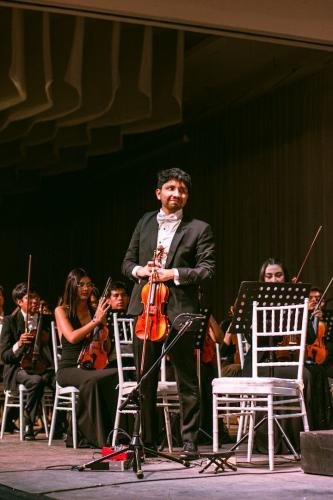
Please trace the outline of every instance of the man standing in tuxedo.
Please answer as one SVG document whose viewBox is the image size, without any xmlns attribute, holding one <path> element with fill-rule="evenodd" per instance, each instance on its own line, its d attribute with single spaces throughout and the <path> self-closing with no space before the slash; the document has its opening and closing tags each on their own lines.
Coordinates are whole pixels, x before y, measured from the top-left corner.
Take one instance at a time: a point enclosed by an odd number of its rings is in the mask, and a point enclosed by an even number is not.
<svg viewBox="0 0 333 500">
<path fill-rule="evenodd" d="M 166 314 L 170 323 L 181 313 L 199 313 L 200 308 L 198 293 L 198 288 L 201 283 L 212 278 L 215 271 L 215 247 L 211 228 L 206 222 L 186 217 L 183 211 L 188 199 L 191 186 L 191 176 L 177 167 L 158 172 L 156 195 L 161 204 L 160 210 L 144 214 L 136 226 L 123 262 L 122 268 L 124 275 L 135 281 L 128 309 L 129 314 L 136 316 L 142 313 L 141 291 L 155 269 L 155 279 L 166 284 L 169 288 L 169 295 L 166 307 Z M 194 459 L 198 457 L 197 442 L 200 419 L 200 399 L 194 352 L 194 336 L 187 332 L 178 340 L 170 352 L 170 358 L 174 366 L 180 399 L 181 417 L 181 431 L 183 443 L 181 458 Z M 158 380 L 158 371 L 154 371 L 142 384 L 142 419 L 143 439 L 145 446 L 155 449 L 157 441 L 156 395 Z M 160 354 L 163 342 L 147 340 L 144 361 L 144 372 L 146 372 Z M 134 347 L 137 369 L 140 367 L 143 341 L 135 337 Z M 162 261 L 157 266 L 152 260 L 154 250 L 163 247 Z"/>
</svg>

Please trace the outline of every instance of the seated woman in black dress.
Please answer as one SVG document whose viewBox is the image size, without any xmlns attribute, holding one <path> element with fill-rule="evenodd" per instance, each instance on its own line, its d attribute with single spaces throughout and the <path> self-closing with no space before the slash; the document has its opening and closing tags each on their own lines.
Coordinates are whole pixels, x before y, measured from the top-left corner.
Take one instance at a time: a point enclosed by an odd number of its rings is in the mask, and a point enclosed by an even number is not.
<svg viewBox="0 0 333 500">
<path fill-rule="evenodd" d="M 79 447 L 87 446 L 96 447 L 101 447 L 106 444 L 106 440 L 113 426 L 116 408 L 118 375 L 115 368 L 109 368 L 93 370 L 78 367 L 78 359 L 86 340 L 97 326 L 104 326 L 107 312 L 110 306 L 104 298 L 100 300 L 95 311 L 91 305 L 90 298 L 94 286 L 88 274 L 84 269 L 78 268 L 71 271 L 68 275 L 60 305 L 55 310 L 55 317 L 58 329 L 61 334 L 62 346 L 62 354 L 56 378 L 61 386 L 71 385 L 80 389 L 77 413 L 78 437 Z M 108 338 L 105 342 L 107 351 L 112 346 Z M 67 445 L 71 446 L 71 436 L 68 436 Z"/>
<path fill-rule="evenodd" d="M 322 367 L 315 364 L 306 362 L 303 370 L 304 396 L 309 424 L 310 430 L 324 428 L 326 428 L 326 416 L 329 411 L 328 407 L 329 403 L 326 396 L 328 390 L 327 381 L 324 375 L 324 371 Z M 284 263 L 274 258 L 268 258 L 262 265 L 259 272 L 259 281 L 264 282 L 289 282 L 289 275 L 287 269 Z M 299 438 L 300 433 L 303 429 L 301 419 L 287 419 L 281 422 L 295 448 L 299 450 L 300 446 Z M 296 366 L 283 366 L 275 369 L 274 376 L 285 378 L 296 378 Z M 256 450 L 266 452 L 267 448 L 267 439 L 266 434 L 263 428 L 258 428 L 255 439 Z M 245 357 L 243 371 L 244 376 L 252 376 L 252 349 L 250 349 Z M 306 344 L 312 344 L 316 337 L 312 323 L 309 319 L 308 324 Z M 277 452 L 280 446 L 278 440 L 275 440 Z M 283 452 L 287 450 L 282 449 Z"/>
</svg>

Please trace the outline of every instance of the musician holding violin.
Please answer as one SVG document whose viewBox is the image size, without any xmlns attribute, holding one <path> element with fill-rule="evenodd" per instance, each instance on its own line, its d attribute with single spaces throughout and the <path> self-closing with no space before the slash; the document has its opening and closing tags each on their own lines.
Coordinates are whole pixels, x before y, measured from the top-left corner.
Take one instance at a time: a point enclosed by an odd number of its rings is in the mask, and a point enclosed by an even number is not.
<svg viewBox="0 0 333 500">
<path fill-rule="evenodd" d="M 325 300 L 322 299 L 322 291 L 316 287 L 311 287 L 309 294 L 309 301 L 308 305 L 309 313 L 309 318 L 312 323 L 316 338 L 313 343 L 307 345 L 307 359 L 312 361 L 317 364 L 324 364 L 328 356 L 328 351 L 326 341 L 327 325 L 323 319 L 323 310 L 325 306 Z"/>
<path fill-rule="evenodd" d="M 111 345 L 106 317 L 110 306 L 105 295 L 102 295 L 95 310 L 91 303 L 91 296 L 94 286 L 88 272 L 81 268 L 75 268 L 68 274 L 60 304 L 55 310 L 55 317 L 58 329 L 62 334 L 62 353 L 56 378 L 61 386 L 74 386 L 80 389 L 77 409 L 78 447 L 102 447 L 106 442 L 113 425 L 116 410 L 118 377 L 116 368 L 108 368 L 108 358 Z M 66 442 L 67 447 L 73 447 L 72 434 L 68 433 Z M 68 432 L 72 427 L 68 426 Z"/>
<path fill-rule="evenodd" d="M 24 384 L 27 390 L 27 399 L 24 411 L 26 426 L 24 434 L 24 440 L 34 440 L 35 436 L 33 427 L 44 391 L 45 386 L 55 389 L 55 377 L 52 358 L 49 344 L 50 338 L 50 320 L 39 311 L 40 305 L 40 298 L 37 291 L 29 288 L 27 283 L 20 283 L 12 290 L 12 298 L 18 307 L 13 314 L 5 317 L 0 342 L 0 356 L 4 363 L 4 381 L 5 389 L 16 390 L 19 384 Z"/>
<path fill-rule="evenodd" d="M 201 283 L 212 278 L 215 271 L 215 249 L 212 231 L 209 225 L 205 222 L 187 217 L 183 211 L 188 200 L 191 183 L 190 175 L 176 167 L 158 172 L 155 194 L 161 205 L 160 210 L 146 213 L 137 223 L 122 265 L 123 272 L 126 277 L 135 281 L 128 309 L 129 314 L 138 317 L 134 345 L 136 364 L 139 377 L 148 370 L 161 353 L 163 342 L 168 333 L 169 326 L 181 312 L 198 313 L 200 309 L 198 288 Z M 194 336 L 187 331 L 173 347 L 169 354 L 175 369 L 181 407 L 181 432 L 184 446 L 181 457 L 192 459 L 198 457 L 197 444 L 200 416 L 199 386 L 196 371 L 196 362 L 194 356 Z M 156 413 L 156 394 L 158 379 L 158 369 L 142 383 L 142 417 L 143 443 L 150 448 L 155 448 L 157 444 L 158 424 Z"/>
<path fill-rule="evenodd" d="M 325 371 L 328 377 L 333 378 L 333 340 L 329 331 L 328 325 L 325 319 L 326 307 L 326 300 L 324 294 L 320 288 L 316 287 L 311 287 L 309 295 L 309 315 L 313 325 L 316 336 L 315 341 L 311 344 L 307 345 L 307 358 L 317 364 L 321 365 Z"/>
<path fill-rule="evenodd" d="M 329 400 L 327 378 L 322 367 L 312 362 L 307 361 L 304 366 L 303 373 L 304 395 L 310 429 L 313 430 L 327 428 Z M 274 258 L 270 258 L 262 263 L 259 273 L 259 281 L 266 282 L 278 282 L 283 283 L 289 281 L 289 274 L 286 265 L 278 259 Z M 284 429 L 296 449 L 300 449 L 299 434 L 302 429 L 301 422 L 295 419 L 287 419 L 283 424 Z M 296 370 L 294 366 L 283 366 L 275 369 L 274 373 L 274 377 L 295 378 L 296 374 Z M 257 451 L 266 452 L 267 437 L 263 428 L 259 428 L 256 434 L 255 443 Z M 252 372 L 252 348 L 250 348 L 245 357 L 243 372 L 243 376 L 251 376 Z M 311 346 L 315 341 L 316 337 L 312 322 L 309 314 L 306 343 Z M 288 342 L 288 337 L 281 340 L 278 338 L 279 343 Z M 279 447 L 280 445 L 276 439 L 276 446 Z"/>
</svg>

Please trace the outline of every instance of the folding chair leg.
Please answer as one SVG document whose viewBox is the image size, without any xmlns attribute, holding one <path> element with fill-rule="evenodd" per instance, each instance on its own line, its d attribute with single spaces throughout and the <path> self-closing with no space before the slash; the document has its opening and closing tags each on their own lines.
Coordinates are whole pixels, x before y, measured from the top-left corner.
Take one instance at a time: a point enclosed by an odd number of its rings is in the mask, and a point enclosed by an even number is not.
<svg viewBox="0 0 333 500">
<path fill-rule="evenodd" d="M 24 410 L 24 395 L 23 390 L 19 389 L 19 412 L 20 432 L 20 441 L 23 441 L 24 439 L 24 429 L 25 425 Z"/>
<path fill-rule="evenodd" d="M 166 407 L 164 407 L 164 414 L 166 433 L 167 437 L 168 447 L 169 453 L 172 453 L 172 436 L 170 418 L 169 409 Z"/>
<path fill-rule="evenodd" d="M 8 404 L 9 396 L 7 392 L 5 395 L 5 399 L 3 413 L 2 417 L 1 432 L 0 437 L 2 440 L 5 429 L 7 417 L 8 409 Z"/>
<path fill-rule="evenodd" d="M 218 450 L 219 445 L 218 426 L 217 404 L 217 398 L 215 394 L 213 394 L 213 451 L 215 454 Z"/>
<path fill-rule="evenodd" d="M 298 459 L 299 461 L 300 457 L 299 455 L 296 451 L 294 447 L 288 437 L 285 431 L 281 425 L 278 419 L 275 419 L 275 421 L 289 449 L 292 453 L 297 461 Z"/>
<path fill-rule="evenodd" d="M 51 446 L 53 438 L 55 426 L 57 412 L 58 400 L 56 395 L 54 402 L 54 406 L 52 414 L 51 423 L 49 434 L 48 445 Z"/>
<path fill-rule="evenodd" d="M 112 439 L 112 447 L 115 447 L 117 438 L 119 425 L 120 421 L 120 414 L 119 407 L 121 403 L 121 401 L 118 401 L 116 413 L 115 419 L 113 432 Z"/>
<path fill-rule="evenodd" d="M 299 396 L 301 409 L 302 413 L 302 418 L 304 431 L 307 432 L 309 431 L 309 426 L 308 421 L 306 408 L 304 398 L 304 396 L 302 392 L 300 392 Z"/>
<path fill-rule="evenodd" d="M 73 444 L 73 448 L 76 449 L 77 447 L 77 430 L 76 411 L 76 397 L 74 393 L 73 392 L 71 397 L 72 413 L 72 428 Z"/>
<path fill-rule="evenodd" d="M 269 466 L 270 470 L 274 470 L 274 428 L 273 407 L 273 399 L 272 395 L 268 395 L 268 446 L 269 462 Z"/>
<path fill-rule="evenodd" d="M 255 414 L 256 416 L 255 411 L 248 416 L 249 420 L 248 435 L 248 444 L 247 457 L 247 461 L 250 463 L 252 459 L 253 448 L 254 442 L 254 434 Z"/>
<path fill-rule="evenodd" d="M 49 434 L 48 429 L 48 424 L 46 411 L 44 402 L 42 400 L 42 417 L 45 430 L 46 437 L 48 438 Z"/>
</svg>

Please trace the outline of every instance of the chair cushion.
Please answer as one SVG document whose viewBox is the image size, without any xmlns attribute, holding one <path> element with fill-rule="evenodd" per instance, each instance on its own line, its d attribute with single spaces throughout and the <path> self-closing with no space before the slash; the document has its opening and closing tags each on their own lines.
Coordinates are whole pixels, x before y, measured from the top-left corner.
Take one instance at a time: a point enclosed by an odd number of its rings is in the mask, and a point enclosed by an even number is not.
<svg viewBox="0 0 333 500">
<path fill-rule="evenodd" d="M 212 384 L 213 393 L 216 394 L 244 394 L 294 394 L 298 390 L 303 389 L 303 383 L 294 379 L 290 379 L 263 377 L 256 378 L 250 377 L 222 377 L 213 379 Z"/>
</svg>

